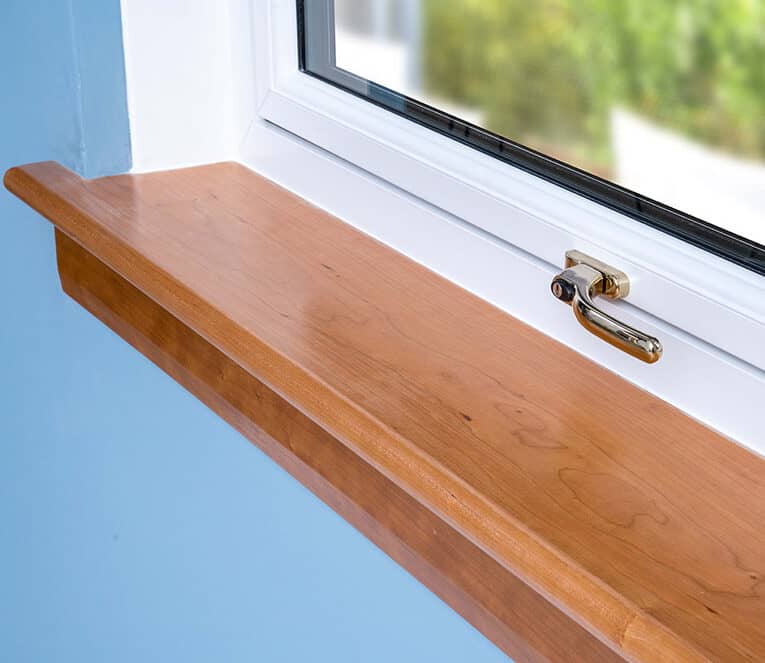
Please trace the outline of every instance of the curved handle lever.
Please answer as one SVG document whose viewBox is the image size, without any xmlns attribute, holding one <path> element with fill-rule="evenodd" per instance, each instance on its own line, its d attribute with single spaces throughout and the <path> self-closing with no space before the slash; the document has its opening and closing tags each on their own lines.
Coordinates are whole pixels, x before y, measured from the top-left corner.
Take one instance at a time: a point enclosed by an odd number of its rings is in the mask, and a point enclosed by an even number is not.
<svg viewBox="0 0 765 663">
<path fill-rule="evenodd" d="M 553 279 L 551 287 L 554 296 L 572 306 L 576 318 L 586 329 L 606 342 L 647 363 L 654 363 L 660 359 L 662 352 L 661 343 L 654 337 L 650 336 L 623 323 L 597 308 L 592 299 L 599 295 L 614 299 L 625 298 L 629 291 L 629 281 L 626 275 L 597 260 L 576 251 L 569 251 L 566 255 L 567 269 Z"/>
</svg>

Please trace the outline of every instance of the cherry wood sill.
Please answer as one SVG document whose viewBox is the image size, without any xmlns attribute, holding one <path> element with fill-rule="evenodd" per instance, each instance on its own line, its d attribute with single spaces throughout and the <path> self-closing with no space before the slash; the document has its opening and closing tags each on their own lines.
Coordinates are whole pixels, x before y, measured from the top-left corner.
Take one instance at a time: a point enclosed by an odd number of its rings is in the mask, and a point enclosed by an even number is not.
<svg viewBox="0 0 765 663">
<path fill-rule="evenodd" d="M 64 290 L 221 415 L 486 634 L 517 661 L 752 661 L 765 659 L 765 462 L 595 364 L 239 165 L 228 163 L 143 175 L 126 175 L 85 181 L 53 162 L 10 169 L 4 185 L 55 224 L 59 272 Z"/>
</svg>

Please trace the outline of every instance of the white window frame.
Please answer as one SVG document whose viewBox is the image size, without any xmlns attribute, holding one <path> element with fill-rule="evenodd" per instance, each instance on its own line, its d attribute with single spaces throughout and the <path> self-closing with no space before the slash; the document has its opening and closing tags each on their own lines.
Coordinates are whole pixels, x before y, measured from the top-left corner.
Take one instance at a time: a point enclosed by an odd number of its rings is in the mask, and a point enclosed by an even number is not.
<svg viewBox="0 0 765 663">
<path fill-rule="evenodd" d="M 464 145 L 298 71 L 296 3 L 292 0 L 254 0 L 258 115 L 349 162 L 552 265 L 562 268 L 565 251 L 574 247 L 628 272 L 633 285 L 629 299 L 630 304 L 760 369 L 765 369 L 765 278 L 746 269 Z"/>
<path fill-rule="evenodd" d="M 298 72 L 294 0 L 121 0 L 133 171 L 144 172 L 235 159 L 525 322 L 757 452 L 765 454 L 759 403 L 765 403 L 765 374 L 756 342 L 762 335 L 762 287 L 756 275 L 482 155 Z M 570 308 L 553 299 L 548 287 L 568 248 L 581 249 L 626 270 L 634 284 L 628 301 L 603 304 L 627 323 L 661 339 L 666 354 L 656 365 L 646 365 L 594 337 L 575 322 Z M 428 157 L 421 161 L 410 152 L 419 146 Z M 456 174 L 458 164 L 470 163 L 470 173 Z M 444 210 L 452 200 L 452 209 L 470 222 Z M 425 201 L 429 190 L 437 205 Z"/>
</svg>

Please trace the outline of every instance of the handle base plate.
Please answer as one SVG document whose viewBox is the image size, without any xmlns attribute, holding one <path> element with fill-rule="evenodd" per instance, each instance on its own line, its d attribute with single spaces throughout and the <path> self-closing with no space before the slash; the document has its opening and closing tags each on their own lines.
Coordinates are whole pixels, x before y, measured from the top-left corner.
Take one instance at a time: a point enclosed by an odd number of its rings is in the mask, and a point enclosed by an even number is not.
<svg viewBox="0 0 765 663">
<path fill-rule="evenodd" d="M 603 277 L 601 288 L 597 294 L 612 299 L 621 299 L 626 297 L 629 293 L 629 279 L 625 273 L 601 261 L 576 250 L 570 250 L 566 252 L 566 269 L 580 264 L 584 264 L 597 270 L 602 273 Z"/>
</svg>

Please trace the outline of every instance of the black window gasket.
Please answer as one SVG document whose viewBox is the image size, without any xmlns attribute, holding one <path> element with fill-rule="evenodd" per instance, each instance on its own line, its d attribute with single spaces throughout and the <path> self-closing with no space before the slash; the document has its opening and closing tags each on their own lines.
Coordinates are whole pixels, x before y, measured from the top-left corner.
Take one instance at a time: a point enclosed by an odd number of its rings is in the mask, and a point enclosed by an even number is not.
<svg viewBox="0 0 765 663">
<path fill-rule="evenodd" d="M 364 99 L 376 105 L 514 166 L 526 171 L 650 226 L 765 276 L 765 246 L 666 205 L 481 128 L 412 98 L 338 68 L 335 61 L 335 40 L 334 0 L 297 0 L 299 65 L 302 72 Z M 762 217 L 765 224 L 765 209 Z"/>
</svg>

